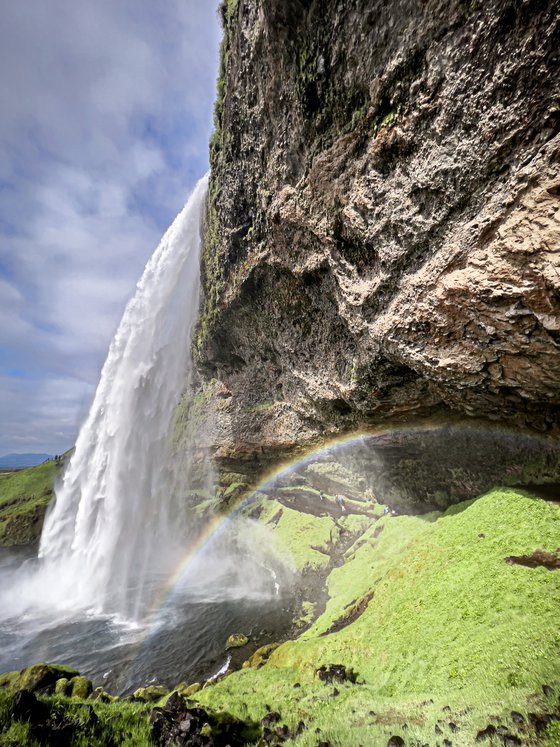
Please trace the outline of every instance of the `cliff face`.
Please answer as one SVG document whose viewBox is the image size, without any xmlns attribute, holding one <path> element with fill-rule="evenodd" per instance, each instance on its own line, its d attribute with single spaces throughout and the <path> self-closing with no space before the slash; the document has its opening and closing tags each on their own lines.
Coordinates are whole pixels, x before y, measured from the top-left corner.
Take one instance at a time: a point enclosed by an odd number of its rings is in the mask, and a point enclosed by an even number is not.
<svg viewBox="0 0 560 747">
<path fill-rule="evenodd" d="M 222 7 L 225 30 L 214 136 L 211 147 L 212 172 L 203 263 L 203 301 L 195 348 L 202 379 L 201 417 L 207 421 L 210 440 L 224 452 L 285 445 L 391 418 L 443 411 L 500 419 L 544 430 L 557 427 L 560 390 L 560 5 L 552 0 L 391 0 L 227 0 Z"/>
</svg>

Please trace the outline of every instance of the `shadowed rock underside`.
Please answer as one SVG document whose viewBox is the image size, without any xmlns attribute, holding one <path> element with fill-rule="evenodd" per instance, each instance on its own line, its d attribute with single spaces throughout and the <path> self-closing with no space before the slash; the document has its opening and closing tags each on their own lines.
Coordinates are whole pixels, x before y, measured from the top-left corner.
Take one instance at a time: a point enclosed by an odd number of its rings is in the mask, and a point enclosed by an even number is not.
<svg viewBox="0 0 560 747">
<path fill-rule="evenodd" d="M 407 419 L 437 411 L 479 416 L 544 430 L 557 428 L 560 393 L 560 139 L 559 78 L 560 18 L 558 2 L 544 0 L 471 2 L 346 0 L 229 0 L 222 8 L 225 30 L 211 159 L 212 169 L 202 265 L 202 306 L 195 346 L 201 377 L 196 416 L 207 443 L 223 455 L 286 446 L 393 418 Z"/>
</svg>

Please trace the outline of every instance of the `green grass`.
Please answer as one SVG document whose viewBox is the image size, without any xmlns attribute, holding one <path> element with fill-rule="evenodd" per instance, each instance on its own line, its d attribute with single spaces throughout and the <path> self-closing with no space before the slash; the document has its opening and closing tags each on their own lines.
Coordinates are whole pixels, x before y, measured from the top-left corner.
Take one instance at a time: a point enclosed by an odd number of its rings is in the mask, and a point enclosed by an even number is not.
<svg viewBox="0 0 560 747">
<path fill-rule="evenodd" d="M 39 536 L 45 511 L 53 495 L 53 487 L 58 471 L 58 465 L 52 460 L 35 467 L 4 475 L 0 481 L 0 545 L 15 545 L 33 543 Z"/>
<path fill-rule="evenodd" d="M 336 543 L 340 536 L 340 531 L 330 516 L 318 517 L 300 512 L 285 506 L 275 500 L 264 497 L 259 501 L 262 511 L 258 522 L 266 524 L 269 531 L 261 538 L 267 543 L 272 540 L 276 551 L 287 565 L 300 572 L 306 569 L 326 568 L 330 561 L 328 553 L 332 545 Z M 276 524 L 268 524 L 282 510 L 282 514 Z"/>
<path fill-rule="evenodd" d="M 560 635 L 557 622 L 560 599 L 560 573 L 541 568 L 531 569 L 505 563 L 505 557 L 533 552 L 537 548 L 553 551 L 560 543 L 560 512 L 557 507 L 515 490 L 494 490 L 478 500 L 455 506 L 444 513 L 418 517 L 387 517 L 370 527 L 347 553 L 344 565 L 333 570 L 328 578 L 329 601 L 325 611 L 299 639 L 279 646 L 260 670 L 242 670 L 196 695 L 204 704 L 228 708 L 241 717 L 261 718 L 268 704 L 281 713 L 286 723 L 293 726 L 301 719 L 322 729 L 321 736 L 333 745 L 363 744 L 384 744 L 392 732 L 424 741 L 432 739 L 437 720 L 452 721 L 461 728 L 451 738 L 453 745 L 472 746 L 477 731 L 485 727 L 496 713 L 514 735 L 516 726 L 508 721 L 510 710 L 527 711 L 546 707 L 541 685 L 549 683 L 560 693 Z M 333 698 L 331 688 L 318 681 L 314 673 L 321 664 L 342 663 L 359 672 L 358 685 L 336 685 L 341 694 Z M 339 632 L 321 635 L 358 600 L 373 588 L 374 595 L 361 616 Z M 296 743 L 300 745 L 316 745 L 317 736 L 308 730 Z M 445 705 L 451 707 L 451 715 L 441 715 Z M 374 531 L 382 526 L 384 530 L 374 539 Z M 553 726 L 548 741 L 555 739 Z"/>
<path fill-rule="evenodd" d="M 126 747 L 148 747 L 152 745 L 147 717 L 152 707 L 141 704 L 118 701 L 113 703 L 104 703 L 97 701 L 78 701 L 60 697 L 42 697 L 38 699 L 48 707 L 52 718 L 62 720 L 67 724 L 72 724 L 74 735 L 72 742 L 72 747 L 87 747 L 117 744 Z M 11 710 L 14 694 L 9 692 L 0 691 L 0 746 L 5 747 L 38 747 L 45 744 L 34 739 L 28 723 L 11 721 Z M 91 710 L 95 715 L 92 719 Z"/>
<path fill-rule="evenodd" d="M 57 464 L 53 461 L 48 461 L 38 466 L 3 475 L 0 481 L 0 509 L 9 503 L 22 498 L 29 498 L 34 495 L 37 497 L 43 497 L 52 494 L 52 488 L 57 472 Z"/>
</svg>

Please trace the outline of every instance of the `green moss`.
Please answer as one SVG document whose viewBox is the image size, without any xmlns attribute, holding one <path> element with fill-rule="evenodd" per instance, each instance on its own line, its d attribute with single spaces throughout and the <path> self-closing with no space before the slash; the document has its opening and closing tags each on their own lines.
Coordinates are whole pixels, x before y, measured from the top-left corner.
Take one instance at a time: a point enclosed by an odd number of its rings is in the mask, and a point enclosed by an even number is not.
<svg viewBox="0 0 560 747">
<path fill-rule="evenodd" d="M 230 635 L 227 640 L 226 645 L 226 650 L 233 648 L 239 648 L 245 646 L 249 642 L 249 638 L 245 635 L 240 633 L 236 633 Z"/>
<path fill-rule="evenodd" d="M 144 705 L 119 701 L 114 703 L 107 704 L 96 701 L 79 701 L 57 696 L 38 698 L 48 712 L 51 723 L 63 723 L 68 731 L 73 734 L 71 743 L 73 747 L 89 747 L 93 745 L 117 744 L 126 747 L 149 747 L 153 744 L 147 718 L 150 709 Z M 39 743 L 34 737 L 29 724 L 15 721 L 11 717 L 13 701 L 15 694 L 7 691 L 0 691 L 0 744 L 6 747 L 38 747 L 45 744 L 44 739 Z M 52 738 L 56 738 L 56 730 Z"/>
<path fill-rule="evenodd" d="M 331 517 L 315 517 L 284 506 L 277 501 L 264 499 L 260 501 L 262 512 L 260 516 L 260 521 L 265 524 L 270 531 L 261 541 L 268 543 L 272 537 L 275 547 L 285 562 L 301 572 L 306 569 L 314 569 L 325 568 L 330 562 L 329 552 L 332 545 L 339 540 L 340 531 Z"/>
<path fill-rule="evenodd" d="M 244 491 L 247 487 L 247 482 L 233 482 L 224 490 L 223 495 L 224 499 L 228 499 L 235 495 L 239 494 Z"/>
<path fill-rule="evenodd" d="M 224 156 L 223 127 L 224 102 L 227 95 L 227 82 L 229 58 L 235 27 L 235 19 L 239 0 L 223 0 L 220 7 L 223 30 L 214 114 L 214 129 L 209 146 L 209 156 L 211 171 L 209 183 L 209 191 L 203 229 L 203 245 L 201 261 L 201 307 L 193 337 L 193 352 L 197 358 L 201 355 L 207 336 L 217 316 L 219 302 L 224 285 L 224 268 L 219 249 L 220 243 L 220 234 L 217 204 L 219 198 L 222 160 Z"/>
<path fill-rule="evenodd" d="M 83 676 L 75 676 L 69 681 L 69 685 L 71 697 L 85 699 L 90 695 L 93 689 L 91 681 Z"/>
<path fill-rule="evenodd" d="M 26 668 L 19 672 L 18 677 L 11 682 L 9 686 L 22 690 L 28 690 L 32 692 L 41 690 L 48 687 L 54 687 L 57 680 L 63 677 L 68 679 L 76 677 L 79 673 L 74 669 L 61 665 L 39 663 Z"/>
<path fill-rule="evenodd" d="M 272 644 L 267 644 L 257 649 L 243 665 L 244 668 L 253 667 L 259 667 L 267 661 L 270 655 L 280 645 L 277 643 L 270 643 Z"/>
<path fill-rule="evenodd" d="M 513 734 L 517 733 L 509 715 L 513 709 L 525 713 L 547 707 L 542 695 L 543 682 L 560 690 L 560 636 L 557 629 L 557 611 L 560 598 L 560 574 L 542 568 L 530 569 L 505 563 L 506 556 L 532 553 L 536 548 L 555 550 L 560 534 L 560 512 L 557 507 L 516 490 L 502 489 L 441 513 L 420 517 L 385 517 L 368 529 L 350 550 L 344 565 L 331 571 L 328 581 L 329 601 L 323 614 L 299 639 L 279 646 L 260 670 L 246 669 L 199 693 L 201 702 L 217 707 L 227 704 L 234 714 L 261 718 L 272 699 L 286 724 L 294 726 L 302 718 L 308 728 L 297 745 L 316 745 L 313 726 L 321 727 L 321 738 L 334 744 L 385 744 L 392 733 L 406 734 L 408 739 L 432 743 L 435 724 L 453 721 L 460 730 L 449 738 L 454 745 L 472 746 L 476 734 L 497 713 Z M 340 694 L 333 700 L 330 689 L 316 679 L 315 672 L 320 664 L 342 663 L 358 671 L 360 685 L 337 685 Z M 337 632 L 325 634 L 335 620 L 359 606 L 362 613 Z M 365 596 L 369 601 L 360 607 L 357 602 Z M 451 712 L 441 716 L 445 705 Z"/>
<path fill-rule="evenodd" d="M 298 628 L 302 628 L 310 625 L 313 620 L 316 606 L 316 604 L 312 602 L 308 601 L 303 601 L 301 605 L 300 615 L 294 621 L 294 625 Z"/>
<path fill-rule="evenodd" d="M 58 465 L 52 460 L 35 467 L 4 475 L 0 481 L 0 546 L 20 545 L 32 543 L 37 540 L 40 534 L 43 520 L 46 509 L 53 495 L 54 482 L 58 473 Z"/>
</svg>

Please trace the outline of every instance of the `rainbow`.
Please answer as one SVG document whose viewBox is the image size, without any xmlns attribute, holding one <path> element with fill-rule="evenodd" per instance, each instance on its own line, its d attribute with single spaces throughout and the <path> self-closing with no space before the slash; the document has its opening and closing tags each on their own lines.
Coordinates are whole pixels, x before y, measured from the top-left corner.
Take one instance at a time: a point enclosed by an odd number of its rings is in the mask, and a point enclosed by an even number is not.
<svg viewBox="0 0 560 747">
<path fill-rule="evenodd" d="M 513 426 L 509 427 L 474 420 L 469 423 L 451 420 L 426 420 L 413 424 L 385 424 L 381 427 L 335 437 L 318 445 L 316 444 L 277 464 L 262 475 L 260 481 L 251 491 L 229 514 L 213 516 L 189 547 L 177 566 L 162 586 L 152 606 L 150 618 L 152 622 L 147 629 L 146 635 L 148 639 L 159 626 L 161 611 L 173 602 L 195 561 L 200 558 L 231 523 L 247 506 L 254 501 L 258 493 L 266 492 L 274 488 L 277 481 L 306 466 L 327 453 L 357 444 L 368 438 L 377 438 L 396 433 L 418 433 L 436 430 L 448 426 L 462 429 L 491 431 L 510 436 L 520 436 L 521 432 Z M 550 439 L 534 434 L 534 437 L 547 441 Z"/>
</svg>

